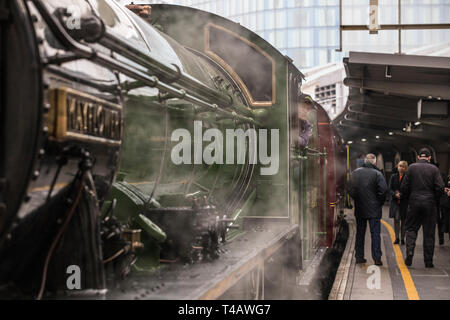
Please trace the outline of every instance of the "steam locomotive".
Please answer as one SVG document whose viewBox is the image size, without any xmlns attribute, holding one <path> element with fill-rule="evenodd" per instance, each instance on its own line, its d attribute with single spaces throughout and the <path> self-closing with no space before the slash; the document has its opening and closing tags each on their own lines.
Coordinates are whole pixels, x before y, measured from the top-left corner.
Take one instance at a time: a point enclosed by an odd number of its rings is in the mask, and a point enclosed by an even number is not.
<svg viewBox="0 0 450 320">
<path fill-rule="evenodd" d="M 114 0 L 0 0 L 1 109 L 0 206 L 0 296 L 10 298 L 32 298 L 57 297 L 71 290 L 114 298 L 129 298 L 118 287 L 136 289 L 132 283 L 161 282 L 161 277 L 174 280 L 172 288 L 153 293 L 155 285 L 146 297 L 192 297 L 173 295 L 180 283 L 196 277 L 182 277 L 196 268 L 200 277 L 209 275 L 208 267 L 221 267 L 220 275 L 209 279 L 209 287 L 190 291 L 200 292 L 193 298 L 218 298 L 239 283 L 248 294 L 248 283 L 253 283 L 251 261 L 265 266 L 265 274 L 257 281 L 267 282 L 278 273 L 270 269 L 270 263 L 278 263 L 292 271 L 293 277 L 307 265 L 319 247 L 333 247 L 340 225 L 340 219 L 345 202 L 346 150 L 323 108 L 301 92 L 302 75 L 291 60 L 253 32 L 222 17 L 187 7 L 164 5 L 123 7 Z M 81 271 L 82 277 L 69 289 L 70 270 Z M 225 273 L 223 267 L 235 270 L 238 262 L 247 272 Z M 281 260 L 271 259 L 282 251 Z"/>
</svg>

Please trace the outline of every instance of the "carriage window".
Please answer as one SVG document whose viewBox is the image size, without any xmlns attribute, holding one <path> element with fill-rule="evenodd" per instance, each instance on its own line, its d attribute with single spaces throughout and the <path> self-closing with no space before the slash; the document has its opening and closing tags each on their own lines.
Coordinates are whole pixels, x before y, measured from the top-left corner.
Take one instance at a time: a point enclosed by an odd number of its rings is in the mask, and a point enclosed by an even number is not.
<svg viewBox="0 0 450 320">
<path fill-rule="evenodd" d="M 252 106 L 271 106 L 275 101 L 275 63 L 271 57 L 260 48 L 246 39 L 224 28 L 210 24 L 205 27 L 205 52 L 219 63 L 233 75 L 240 84 Z"/>
</svg>

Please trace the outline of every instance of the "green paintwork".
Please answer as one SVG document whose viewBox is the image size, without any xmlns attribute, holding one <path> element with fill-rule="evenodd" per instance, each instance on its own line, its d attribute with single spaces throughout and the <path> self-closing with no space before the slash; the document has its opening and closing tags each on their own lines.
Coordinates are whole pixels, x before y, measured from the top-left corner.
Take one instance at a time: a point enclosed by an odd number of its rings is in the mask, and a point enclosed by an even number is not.
<svg viewBox="0 0 450 320">
<path fill-rule="evenodd" d="M 141 214 L 140 213 L 145 211 L 146 203 L 149 197 L 142 193 L 137 189 L 125 182 L 115 182 L 113 185 L 103 208 L 109 208 L 109 205 L 113 199 L 117 199 L 117 203 L 114 214 L 121 222 L 130 226 L 130 227 L 137 226 L 142 228 L 150 238 L 159 243 L 164 242 L 166 238 L 166 234 L 155 224 L 149 219 Z"/>
<path fill-rule="evenodd" d="M 158 100 L 158 91 L 152 88 L 144 88 L 136 84 L 128 84 L 128 90 L 124 91 L 125 103 L 125 127 L 121 158 L 120 173 L 122 182 L 116 183 L 109 197 L 118 199 L 118 214 L 124 222 L 133 217 L 137 225 L 142 222 L 139 217 L 144 211 L 150 195 L 154 190 L 154 198 L 162 207 L 191 206 L 191 201 L 185 198 L 186 194 L 201 191 L 221 212 L 237 219 L 235 223 L 241 225 L 246 216 L 271 217 L 284 217 L 294 224 L 300 224 L 302 228 L 304 258 L 309 258 L 316 248 L 319 217 L 317 198 L 320 192 L 318 158 L 303 150 L 296 156 L 290 155 L 289 118 L 291 108 L 299 108 L 295 105 L 289 105 L 288 72 L 297 72 L 296 76 L 302 78 L 290 61 L 258 35 L 224 18 L 190 8 L 176 6 L 154 5 L 152 9 L 152 18 L 179 56 L 186 72 L 208 86 L 231 96 L 239 105 L 229 107 L 229 111 L 252 117 L 266 129 L 274 129 L 279 129 L 279 172 L 272 176 L 261 176 L 259 165 L 255 165 L 253 175 L 247 187 L 241 188 L 244 182 L 241 175 L 247 165 L 196 165 L 192 164 L 174 165 L 170 159 L 171 150 L 177 142 L 170 141 L 171 132 L 178 128 L 187 129 L 193 138 L 193 120 L 202 120 L 205 128 L 216 128 L 223 132 L 227 129 L 247 128 L 232 119 L 219 116 L 210 110 L 206 110 L 180 99 Z M 268 107 L 244 107 L 248 103 L 242 94 L 227 90 L 227 85 L 237 88 L 226 79 L 219 85 L 211 80 L 223 73 L 197 56 L 205 54 L 203 31 L 208 22 L 223 27 L 248 40 L 266 52 L 275 62 L 275 74 L 276 94 L 275 103 Z M 147 245 L 138 260 L 139 270 L 154 266 L 159 248 L 154 241 Z M 315 111 L 309 114 L 308 121 L 313 124 L 313 134 L 308 147 L 318 150 L 317 117 Z M 299 156 L 296 173 L 288 167 L 291 160 Z M 226 239 L 231 240 L 244 230 L 231 230 Z M 235 197 L 243 197 L 240 201 L 233 203 Z M 182 46 L 198 51 L 197 55 Z M 205 142 L 202 149 L 209 144 Z"/>
<path fill-rule="evenodd" d="M 167 237 L 165 233 L 155 224 L 149 219 L 140 213 L 136 218 L 136 223 L 152 238 L 159 243 L 161 243 L 165 241 Z"/>
</svg>

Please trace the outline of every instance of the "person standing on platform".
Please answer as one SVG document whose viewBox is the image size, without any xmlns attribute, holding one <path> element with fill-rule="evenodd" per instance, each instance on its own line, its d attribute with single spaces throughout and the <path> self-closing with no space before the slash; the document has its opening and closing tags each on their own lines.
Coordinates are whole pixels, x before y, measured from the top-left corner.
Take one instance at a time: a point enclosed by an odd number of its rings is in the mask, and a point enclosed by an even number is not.
<svg viewBox="0 0 450 320">
<path fill-rule="evenodd" d="M 444 245 L 444 233 L 445 233 L 449 232 L 449 228 L 447 218 L 447 213 L 449 205 L 448 201 L 448 197 L 444 192 L 438 200 L 437 208 L 438 206 L 438 216 L 437 221 L 439 241 L 439 245 Z M 441 177 L 444 183 L 445 187 L 448 187 L 448 177 L 446 177 L 444 173 L 440 172 Z M 440 169 L 440 166 L 438 162 L 435 163 L 438 169 Z"/>
<path fill-rule="evenodd" d="M 391 195 L 390 204 L 389 217 L 394 219 L 394 227 L 396 238 L 394 244 L 399 244 L 401 238 L 401 244 L 404 245 L 405 243 L 405 236 L 406 232 L 405 225 L 406 216 L 408 205 L 408 201 L 405 197 L 401 196 L 400 189 L 401 183 L 403 179 L 405 173 L 408 167 L 408 163 L 405 161 L 400 161 L 397 166 L 398 172 L 392 175 L 390 179 L 389 185 L 390 195 Z"/>
<path fill-rule="evenodd" d="M 381 228 L 382 207 L 386 199 L 388 192 L 388 188 L 384 177 L 380 171 L 376 166 L 376 156 L 373 154 L 367 154 L 364 159 L 364 164 L 351 173 L 348 190 L 355 202 L 355 216 L 357 225 L 355 251 L 356 263 L 364 263 L 367 261 L 364 257 L 364 246 L 367 223 L 369 223 L 371 236 L 371 242 L 372 255 L 375 265 L 382 266 L 381 258 L 382 254 L 381 247 L 381 238 L 380 234 Z"/>
<path fill-rule="evenodd" d="M 438 224 L 439 244 L 444 246 L 444 233 L 449 233 L 449 239 L 450 237 L 450 198 L 448 192 L 450 189 L 450 180 L 448 176 L 447 177 L 443 177 L 445 188 L 445 193 L 441 196 L 439 204 Z"/>
<path fill-rule="evenodd" d="M 421 226 L 423 229 L 423 237 L 424 257 L 425 267 L 430 268 L 434 267 L 433 260 L 435 241 L 435 236 L 437 217 L 437 207 L 438 201 L 444 190 L 444 185 L 438 168 L 430 163 L 431 157 L 430 149 L 424 148 L 420 150 L 418 157 L 418 162 L 411 164 L 406 172 L 401 185 L 400 193 L 409 199 L 409 206 L 406 221 L 406 253 L 405 264 L 411 267 L 418 233 Z"/>
</svg>

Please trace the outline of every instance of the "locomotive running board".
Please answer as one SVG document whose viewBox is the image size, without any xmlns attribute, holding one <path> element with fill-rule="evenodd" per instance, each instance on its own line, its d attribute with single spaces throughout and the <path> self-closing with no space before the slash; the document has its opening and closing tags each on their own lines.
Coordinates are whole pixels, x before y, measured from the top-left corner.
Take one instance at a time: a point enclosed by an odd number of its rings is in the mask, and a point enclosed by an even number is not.
<svg viewBox="0 0 450 320">
<path fill-rule="evenodd" d="M 218 277 L 214 280 L 218 282 L 210 284 L 208 283 L 192 294 L 188 299 L 212 300 L 217 299 L 249 272 L 258 268 L 263 269 L 264 261 L 275 253 L 289 240 L 295 235 L 298 230 L 298 225 L 294 225 L 280 233 L 268 243 L 266 247 L 259 251 L 253 252 L 248 259 L 236 264 L 235 266 L 229 266 L 233 269 L 224 277 Z"/>
<path fill-rule="evenodd" d="M 235 285 L 250 272 L 256 270 L 264 270 L 264 262 L 282 249 L 284 245 L 294 238 L 299 231 L 299 225 L 278 225 L 252 230 L 241 234 L 233 240 L 221 247 L 222 253 L 218 259 L 208 262 L 202 262 L 189 265 L 177 264 L 167 265 L 153 273 L 134 272 L 120 284 L 119 288 L 110 289 L 106 296 L 107 299 L 134 299 L 149 300 L 153 299 L 174 300 L 207 300 L 218 299 L 229 289 Z"/>
</svg>

